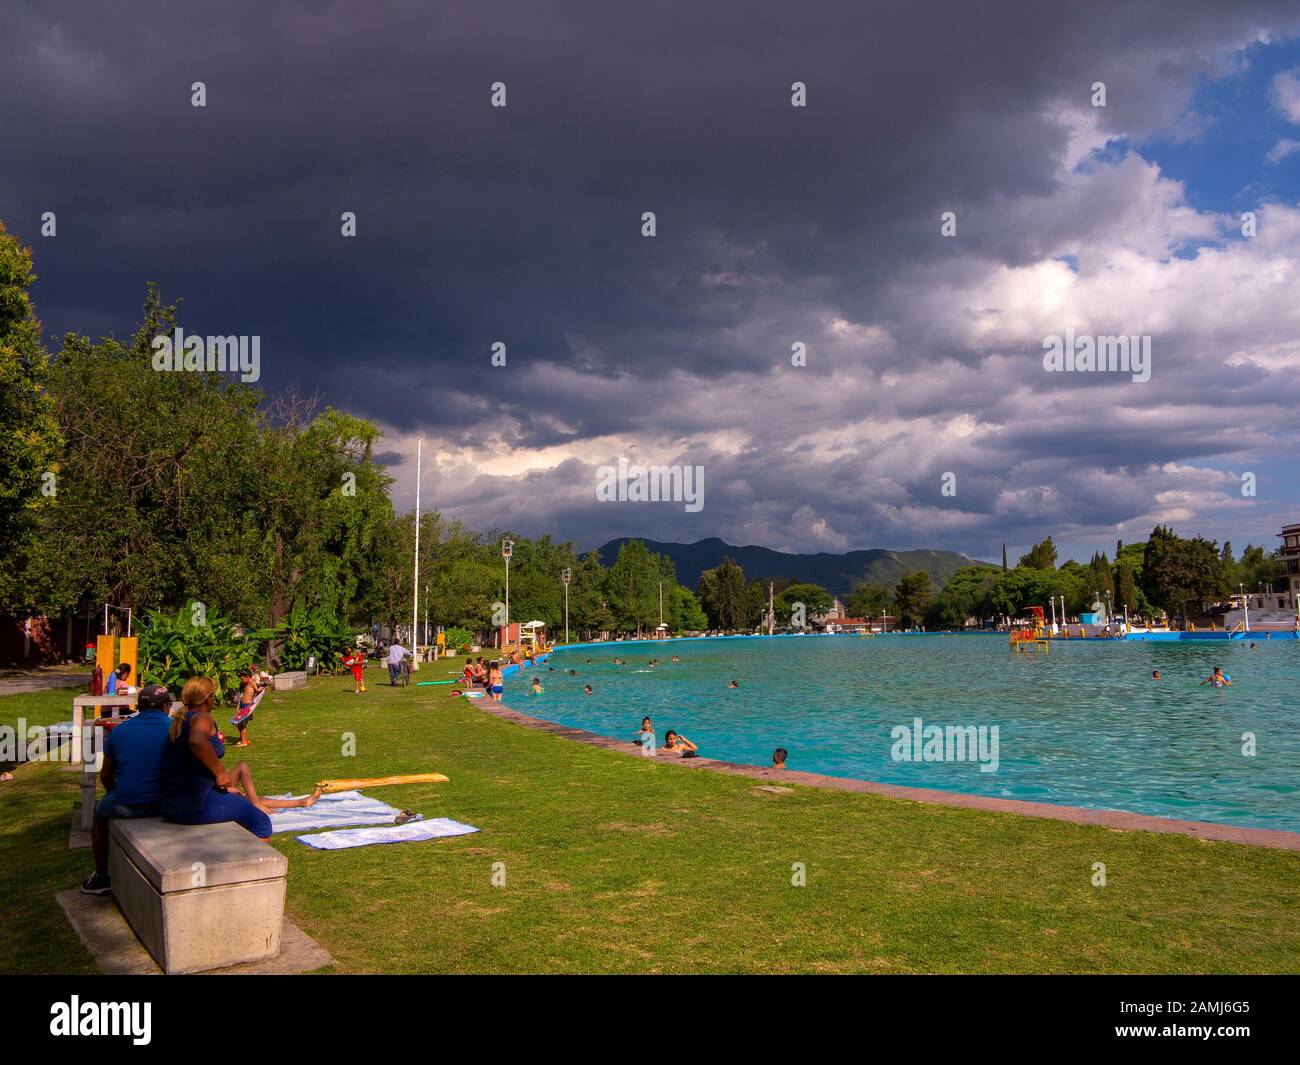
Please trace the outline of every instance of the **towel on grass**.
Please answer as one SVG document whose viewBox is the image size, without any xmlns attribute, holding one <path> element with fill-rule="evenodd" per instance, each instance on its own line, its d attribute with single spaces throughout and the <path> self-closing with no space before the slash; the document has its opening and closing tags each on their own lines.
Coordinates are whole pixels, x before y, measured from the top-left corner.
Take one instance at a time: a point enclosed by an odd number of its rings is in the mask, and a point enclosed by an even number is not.
<svg viewBox="0 0 1300 1065">
<path fill-rule="evenodd" d="M 392 824 L 401 811 L 377 799 L 365 796 L 360 791 L 352 790 L 323 795 L 313 807 L 279 810 L 270 815 L 274 833 L 296 832 L 355 825 L 379 825 Z M 273 798 L 289 798 L 293 796 L 286 794 Z"/>
<path fill-rule="evenodd" d="M 437 818 L 398 825 L 351 829 L 297 836 L 298 841 L 317 849 L 328 850 L 346 849 L 371 845 L 426 840 L 437 838 L 462 835 L 477 832 L 477 828 L 445 818 Z"/>
</svg>

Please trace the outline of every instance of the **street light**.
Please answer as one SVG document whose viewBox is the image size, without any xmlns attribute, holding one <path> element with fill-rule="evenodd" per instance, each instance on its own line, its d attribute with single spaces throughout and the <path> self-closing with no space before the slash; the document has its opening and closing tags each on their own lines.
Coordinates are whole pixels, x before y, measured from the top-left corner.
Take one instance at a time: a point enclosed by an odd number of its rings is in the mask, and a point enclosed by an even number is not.
<svg viewBox="0 0 1300 1065">
<path fill-rule="evenodd" d="M 572 570 L 567 567 L 562 570 L 562 580 L 564 585 L 565 599 L 565 643 L 569 644 L 569 587 L 572 577 Z"/>
<path fill-rule="evenodd" d="M 513 541 L 509 539 L 503 539 L 501 543 L 501 552 L 505 565 L 505 574 L 504 633 L 501 645 L 504 649 L 504 640 L 508 638 L 509 616 L 509 566 L 513 548 Z"/>
<path fill-rule="evenodd" d="M 1243 637 L 1249 630 L 1249 624 L 1248 601 L 1244 591 L 1244 583 L 1239 583 L 1239 587 L 1242 597 L 1242 602 L 1244 614 L 1243 625 Z"/>
</svg>

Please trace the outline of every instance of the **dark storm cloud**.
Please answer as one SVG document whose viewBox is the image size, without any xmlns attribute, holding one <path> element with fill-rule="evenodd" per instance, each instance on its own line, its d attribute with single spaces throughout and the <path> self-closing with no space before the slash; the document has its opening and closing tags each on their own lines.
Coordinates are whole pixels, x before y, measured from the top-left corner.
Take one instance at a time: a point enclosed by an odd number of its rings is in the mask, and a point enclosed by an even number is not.
<svg viewBox="0 0 1300 1065">
<path fill-rule="evenodd" d="M 906 538 L 985 552 L 1011 528 L 1037 531 L 1031 488 L 1046 475 L 1054 480 L 1071 520 L 1101 525 L 1150 511 L 1156 481 L 1125 491 L 1098 487 L 1061 430 L 1082 421 L 1038 416 L 1101 383 L 1029 381 L 1013 368 L 961 375 L 989 354 L 926 300 L 936 281 L 967 292 L 990 267 L 1026 268 L 1060 245 L 1123 225 L 1144 176 L 1136 166 L 1063 190 L 1060 165 L 1070 134 L 1053 109 L 1084 108 L 1094 80 L 1108 83 L 1109 107 L 1092 115 L 1105 131 L 1142 138 L 1180 123 L 1199 79 L 1231 70 L 1245 41 L 1300 28 L 1295 3 L 796 4 L 731 0 L 706 4 L 131 4 L 10 3 L 1 15 L 0 111 L 7 159 L 0 176 L 0 219 L 37 248 L 38 306 L 49 332 L 129 332 L 147 280 L 158 280 L 191 331 L 261 334 L 264 388 L 298 387 L 394 428 L 476 448 L 571 448 L 599 438 L 626 437 L 709 468 L 709 508 L 700 516 L 597 506 L 590 491 L 595 452 L 519 479 L 498 468 L 437 479 L 440 504 L 486 524 L 551 529 L 593 543 L 613 534 L 767 536 L 775 546 L 815 547 L 823 527 L 852 547 Z M 917 455 L 906 425 L 879 431 L 871 454 L 811 457 L 810 436 L 869 418 L 933 426 L 935 434 L 971 416 L 977 454 Z M 1239 445 L 1220 425 L 1195 418 L 1166 427 L 1146 469 Z M 968 470 L 967 520 L 915 529 L 942 470 Z M 1094 444 L 1098 468 L 1126 467 L 1142 430 L 1125 424 Z M 1223 382 L 1213 368 L 1171 380 L 1157 402 L 1172 408 Z M 792 338 L 821 342 L 803 377 L 782 384 Z M 889 338 L 838 342 L 825 329 L 834 320 L 882 326 Z M 999 338 L 992 353 L 1036 363 L 1041 352 L 1034 337 Z M 1272 378 L 1247 369 L 1233 379 L 1244 403 L 1275 391 Z M 960 213 L 960 252 L 937 235 L 939 211 Z M 1167 331 L 1194 359 L 1212 337 Z M 39 215 L 58 211 L 59 238 L 39 240 Z M 492 342 L 508 344 L 508 369 L 488 366 Z M 492 82 L 507 83 L 508 108 L 487 106 Z M 809 107 L 790 107 L 790 83 L 807 82 Z M 339 236 L 341 212 L 357 212 L 359 237 Z M 656 211 L 659 236 L 639 236 L 641 212 Z M 190 107 L 191 82 L 206 82 L 208 107 Z M 1006 315 L 996 300 L 967 314 Z"/>
</svg>

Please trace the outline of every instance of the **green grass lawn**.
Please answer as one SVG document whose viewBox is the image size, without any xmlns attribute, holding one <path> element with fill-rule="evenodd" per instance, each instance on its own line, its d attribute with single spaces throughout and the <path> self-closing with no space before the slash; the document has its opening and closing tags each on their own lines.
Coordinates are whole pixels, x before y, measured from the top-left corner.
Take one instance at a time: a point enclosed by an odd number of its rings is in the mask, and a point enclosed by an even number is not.
<svg viewBox="0 0 1300 1065">
<path fill-rule="evenodd" d="M 247 760 L 265 792 L 304 791 L 317 779 L 438 770 L 451 783 L 375 789 L 389 804 L 474 824 L 482 831 L 465 837 L 329 853 L 278 835 L 272 842 L 290 858 L 287 914 L 334 955 L 336 971 L 401 973 L 492 972 L 861 972 L 916 973 L 1105 972 L 1300 972 L 1300 854 L 1163 835 L 1120 831 L 799 787 L 790 796 L 759 793 L 751 780 L 654 764 L 567 741 L 489 717 L 441 688 L 389 689 L 382 670 L 370 669 L 370 692 L 354 697 L 349 677 L 315 679 L 306 692 L 268 693 L 251 728 L 254 746 L 226 757 Z M 89 872 L 90 852 L 66 849 L 79 776 L 49 764 L 24 766 L 0 792 L 0 973 L 88 973 L 96 970 L 53 899 Z M 0 724 L 41 724 L 69 718 L 72 692 L 0 697 Z M 1092 863 L 1105 862 L 1108 886 L 1092 887 Z M 793 862 L 806 865 L 807 886 L 791 886 Z M 505 863 L 506 885 L 492 886 L 494 863 Z M 355 737 L 355 757 L 341 754 L 348 733 Z"/>
</svg>

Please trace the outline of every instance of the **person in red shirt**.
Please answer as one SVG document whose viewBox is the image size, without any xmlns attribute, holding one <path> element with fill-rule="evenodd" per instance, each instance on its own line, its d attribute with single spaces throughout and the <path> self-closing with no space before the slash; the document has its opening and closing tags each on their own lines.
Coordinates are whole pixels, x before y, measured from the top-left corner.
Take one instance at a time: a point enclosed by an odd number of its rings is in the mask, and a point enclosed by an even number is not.
<svg viewBox="0 0 1300 1065">
<path fill-rule="evenodd" d="M 354 693 L 364 693 L 366 689 L 363 674 L 365 658 L 359 649 L 353 649 L 348 656 L 343 659 L 343 664 L 351 669 L 354 681 Z"/>
</svg>

